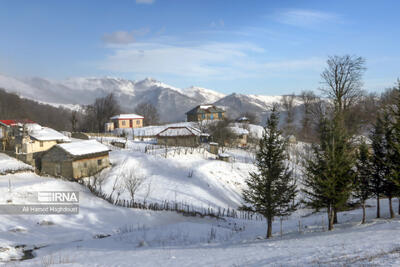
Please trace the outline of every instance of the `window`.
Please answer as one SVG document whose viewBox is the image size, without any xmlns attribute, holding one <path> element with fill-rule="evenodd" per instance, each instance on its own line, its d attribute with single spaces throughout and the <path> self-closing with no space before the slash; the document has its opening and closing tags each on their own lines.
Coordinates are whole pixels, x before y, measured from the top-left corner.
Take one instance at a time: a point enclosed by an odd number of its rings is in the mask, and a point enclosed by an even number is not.
<svg viewBox="0 0 400 267">
<path fill-rule="evenodd" d="M 221 119 L 222 119 L 222 113 L 220 111 L 218 114 L 218 118 Z"/>
<path fill-rule="evenodd" d="M 40 147 L 43 147 L 43 141 L 40 141 Z"/>
<path fill-rule="evenodd" d="M 203 112 L 202 117 L 202 119 L 205 119 L 205 114 Z"/>
<path fill-rule="evenodd" d="M 103 165 L 102 164 L 102 159 L 101 159 L 97 160 L 98 167 L 99 166 Z"/>
<path fill-rule="evenodd" d="M 214 118 L 214 114 L 211 114 L 210 117 L 211 120 L 215 119 Z"/>
<path fill-rule="evenodd" d="M 87 168 L 87 163 L 86 162 L 83 164 L 84 168 Z"/>
<path fill-rule="evenodd" d="M 122 125 L 125 126 L 126 124 L 125 120 L 122 120 Z"/>
<path fill-rule="evenodd" d="M 140 120 L 136 120 L 136 124 L 139 125 L 140 124 Z"/>
</svg>

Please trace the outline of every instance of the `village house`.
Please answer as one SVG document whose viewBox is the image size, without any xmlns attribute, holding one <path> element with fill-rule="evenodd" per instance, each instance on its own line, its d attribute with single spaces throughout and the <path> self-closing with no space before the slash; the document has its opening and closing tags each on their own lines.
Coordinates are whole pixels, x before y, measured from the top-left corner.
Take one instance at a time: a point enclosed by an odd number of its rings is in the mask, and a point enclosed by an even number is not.
<svg viewBox="0 0 400 267">
<path fill-rule="evenodd" d="M 110 166 L 109 157 L 109 148 L 95 140 L 84 140 L 86 141 L 81 141 L 56 145 L 46 152 L 42 158 L 42 172 L 46 174 L 72 179 L 78 179 L 96 174 L 103 169 Z"/>
<path fill-rule="evenodd" d="M 66 136 L 57 131 L 47 127 L 43 127 L 29 120 L 0 120 L 1 143 L 1 150 L 14 157 L 40 169 L 40 157 L 43 153 L 59 143 L 70 142 L 70 139 Z"/>
<path fill-rule="evenodd" d="M 219 120 L 223 120 L 225 117 L 225 112 L 223 109 L 219 108 L 214 105 L 199 105 L 186 113 L 187 117 L 187 121 L 191 122 L 208 121 Z"/>
<path fill-rule="evenodd" d="M 230 127 L 230 129 L 236 137 L 234 139 L 232 143 L 233 146 L 240 147 L 246 147 L 248 139 L 249 131 L 246 129 L 238 127 Z"/>
<path fill-rule="evenodd" d="M 143 127 L 143 123 L 144 117 L 136 114 L 120 114 L 110 118 L 110 122 L 106 123 L 105 126 L 105 131 L 108 132 L 112 131 L 115 129 L 139 128 Z"/>
<path fill-rule="evenodd" d="M 202 142 L 207 142 L 209 135 L 201 132 L 200 130 L 192 127 L 186 126 L 182 126 L 180 127 L 169 127 L 160 132 L 156 137 L 158 145 L 175 146 L 194 147 L 198 146 Z"/>
</svg>

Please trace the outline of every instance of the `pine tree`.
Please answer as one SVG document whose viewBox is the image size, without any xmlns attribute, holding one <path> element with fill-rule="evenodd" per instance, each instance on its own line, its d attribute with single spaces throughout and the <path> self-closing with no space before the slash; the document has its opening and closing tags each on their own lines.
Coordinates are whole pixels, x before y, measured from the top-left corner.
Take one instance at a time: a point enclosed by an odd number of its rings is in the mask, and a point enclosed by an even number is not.
<svg viewBox="0 0 400 267">
<path fill-rule="evenodd" d="M 362 224 L 366 223 L 366 212 L 365 205 L 366 201 L 372 194 L 372 188 L 371 184 L 372 174 L 371 170 L 372 168 L 371 160 L 371 156 L 369 152 L 367 144 L 364 142 L 362 142 L 357 153 L 356 172 L 354 188 L 354 196 L 360 200 L 363 209 Z"/>
<path fill-rule="evenodd" d="M 372 170 L 373 174 L 371 182 L 372 182 L 372 189 L 373 193 L 376 197 L 377 203 L 377 213 L 376 218 L 380 218 L 380 199 L 382 195 L 384 190 L 383 186 L 384 179 L 387 171 L 386 162 L 387 158 L 386 157 L 385 132 L 383 119 L 382 118 L 382 114 L 378 114 L 376 123 L 370 137 L 372 141 L 372 147 L 373 151 L 372 160 Z"/>
<path fill-rule="evenodd" d="M 277 112 L 274 108 L 267 122 L 263 136 L 259 143 L 259 149 L 256 155 L 256 164 L 258 171 L 250 173 L 250 177 L 245 181 L 248 187 L 243 193 L 243 197 L 244 201 L 251 205 L 242 207 L 261 214 L 267 219 L 267 238 L 272 237 L 272 221 L 275 216 L 287 216 L 298 207 L 294 200 L 297 192 L 296 187 L 296 183 L 291 172 L 285 162 L 287 158 L 286 149 L 286 142 L 281 136 L 281 132 L 278 128 L 279 116 Z"/>
<path fill-rule="evenodd" d="M 392 126 L 392 118 L 391 113 L 385 111 L 383 117 L 384 138 L 385 154 L 384 159 L 385 159 L 384 163 L 383 184 L 383 192 L 388 199 L 389 208 L 390 214 L 390 218 L 394 218 L 395 216 L 392 203 L 392 199 L 396 196 L 398 189 L 395 182 L 397 173 L 399 166 L 396 166 L 398 160 L 396 157 L 396 142 L 394 136 L 394 130 Z"/>
<path fill-rule="evenodd" d="M 310 158 L 305 160 L 304 165 L 304 174 L 303 181 L 304 187 L 303 191 L 306 195 L 308 204 L 315 208 L 327 208 L 329 230 L 333 230 L 334 218 L 334 212 L 344 207 L 350 195 L 354 178 L 354 173 L 353 169 L 354 163 L 354 158 L 352 148 L 348 140 L 344 126 L 343 120 L 339 112 L 333 120 L 323 119 L 320 124 L 320 144 L 313 146 L 314 153 Z"/>
<path fill-rule="evenodd" d="M 392 110 L 392 133 L 390 141 L 388 145 L 390 146 L 389 152 L 390 150 L 391 173 L 390 177 L 391 177 L 397 192 L 397 196 L 400 196 L 400 80 L 398 80 L 397 85 L 394 89 L 398 91 L 396 104 Z M 399 203 L 398 212 L 400 215 L 400 205 Z M 399 202 L 400 204 L 400 197 L 398 197 Z"/>
</svg>

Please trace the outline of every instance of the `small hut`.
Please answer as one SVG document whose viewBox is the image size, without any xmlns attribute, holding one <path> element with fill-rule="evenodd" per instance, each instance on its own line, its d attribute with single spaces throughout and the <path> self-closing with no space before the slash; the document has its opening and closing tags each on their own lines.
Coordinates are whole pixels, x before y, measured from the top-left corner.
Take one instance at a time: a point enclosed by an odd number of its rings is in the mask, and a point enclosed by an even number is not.
<svg viewBox="0 0 400 267">
<path fill-rule="evenodd" d="M 50 175 L 59 176 L 72 179 L 77 179 L 93 175 L 110 165 L 109 160 L 109 148 L 95 140 L 88 140 L 62 144 L 59 144 L 51 148 L 42 158 L 42 172 Z"/>
<path fill-rule="evenodd" d="M 199 145 L 203 137 L 208 136 L 208 134 L 203 133 L 198 129 L 192 127 L 186 126 L 182 126 L 178 127 L 169 127 L 165 129 L 156 135 L 158 145 L 174 146 L 195 147 Z"/>
</svg>

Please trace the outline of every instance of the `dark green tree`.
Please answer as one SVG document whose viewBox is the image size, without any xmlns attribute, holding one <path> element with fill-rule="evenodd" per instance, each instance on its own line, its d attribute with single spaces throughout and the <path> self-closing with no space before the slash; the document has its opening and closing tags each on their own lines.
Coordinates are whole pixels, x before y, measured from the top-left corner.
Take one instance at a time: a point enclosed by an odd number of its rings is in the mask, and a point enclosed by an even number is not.
<svg viewBox="0 0 400 267">
<path fill-rule="evenodd" d="M 390 218 L 394 218 L 395 216 L 393 208 L 392 201 L 398 192 L 398 189 L 395 182 L 398 174 L 399 166 L 397 166 L 398 159 L 396 157 L 396 146 L 397 146 L 394 135 L 393 120 L 392 114 L 385 110 L 383 117 L 384 141 L 383 139 L 384 150 L 383 165 L 384 163 L 383 182 L 382 187 L 384 195 L 388 198 L 389 209 L 390 213 Z"/>
<path fill-rule="evenodd" d="M 329 230 L 333 229 L 335 215 L 335 211 L 339 210 L 344 207 L 351 194 L 354 177 L 354 153 L 345 129 L 343 120 L 339 113 L 332 119 L 323 118 L 320 124 L 320 144 L 313 144 L 313 155 L 304 161 L 304 174 L 303 181 L 304 187 L 303 191 L 306 195 L 308 204 L 316 209 L 323 208 L 327 208 Z"/>
<path fill-rule="evenodd" d="M 297 192 L 295 179 L 284 160 L 287 160 L 286 143 L 282 137 L 281 132 L 278 128 L 279 115 L 274 107 L 269 118 L 268 118 L 263 137 L 259 143 L 259 149 L 256 156 L 256 164 L 258 171 L 250 173 L 250 177 L 245 181 L 248 187 L 243 193 L 243 199 L 249 205 L 242 208 L 262 214 L 267 220 L 267 238 L 272 237 L 272 221 L 275 216 L 287 216 L 297 208 L 297 203 L 295 203 L 295 197 Z"/>
<path fill-rule="evenodd" d="M 373 151 L 372 158 L 372 174 L 373 172 L 371 183 L 372 181 L 372 191 L 376 198 L 377 202 L 377 213 L 376 218 L 380 218 L 380 199 L 384 192 L 384 180 L 387 172 L 386 159 L 387 161 L 386 148 L 386 144 L 384 123 L 382 114 L 378 114 L 376 122 L 373 129 L 370 137 L 372 141 L 372 147 Z"/>
<path fill-rule="evenodd" d="M 372 178 L 372 174 L 371 169 L 372 169 L 371 156 L 369 152 L 369 148 L 365 142 L 362 142 L 358 148 L 356 166 L 356 171 L 354 187 L 354 197 L 359 199 L 363 209 L 362 224 L 366 223 L 366 209 L 365 204 L 367 199 L 373 194 L 371 182 Z"/>
<path fill-rule="evenodd" d="M 396 87 L 392 89 L 397 92 L 396 97 L 396 104 L 392 107 L 391 112 L 392 117 L 391 138 L 388 142 L 389 149 L 388 150 L 390 153 L 391 173 L 390 178 L 391 178 L 397 194 L 399 200 L 400 202 L 400 81 L 398 78 Z M 400 215 L 400 204 L 398 208 L 398 212 Z"/>
</svg>

